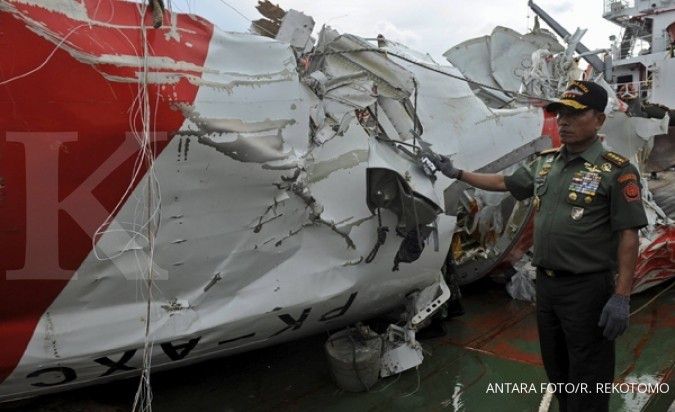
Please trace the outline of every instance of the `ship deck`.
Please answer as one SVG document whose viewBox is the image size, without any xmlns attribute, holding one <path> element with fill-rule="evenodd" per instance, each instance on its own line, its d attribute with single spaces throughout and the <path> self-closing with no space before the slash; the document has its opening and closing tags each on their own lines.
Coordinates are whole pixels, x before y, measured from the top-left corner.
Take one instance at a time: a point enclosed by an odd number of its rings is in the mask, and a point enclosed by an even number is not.
<svg viewBox="0 0 675 412">
<path fill-rule="evenodd" d="M 339 390 L 332 382 L 323 350 L 326 335 L 321 335 L 232 357 L 214 360 L 153 375 L 153 410 L 161 412 L 188 411 L 256 411 L 279 410 L 302 411 L 320 410 L 325 411 L 456 411 L 463 410 L 538 411 L 544 396 L 538 389 L 546 379 L 539 352 L 533 304 L 512 300 L 500 285 L 484 279 L 464 291 L 465 315 L 447 320 L 445 336 L 422 341 L 426 358 L 420 367 L 380 381 L 367 393 L 350 393 Z M 632 298 L 633 311 L 652 301 L 632 317 L 629 331 L 617 340 L 616 382 L 669 383 L 670 389 L 666 394 L 618 393 L 612 394 L 610 411 L 664 411 L 675 408 L 675 381 L 673 372 L 675 360 L 675 289 L 669 281 Z M 129 411 L 138 380 L 133 379 L 25 401 L 0 407 L 2 411 L 42 412 L 67 411 Z M 537 389 L 534 393 L 500 393 L 489 388 L 505 382 L 534 384 Z M 553 400 L 548 411 L 557 411 L 557 401 Z"/>
</svg>

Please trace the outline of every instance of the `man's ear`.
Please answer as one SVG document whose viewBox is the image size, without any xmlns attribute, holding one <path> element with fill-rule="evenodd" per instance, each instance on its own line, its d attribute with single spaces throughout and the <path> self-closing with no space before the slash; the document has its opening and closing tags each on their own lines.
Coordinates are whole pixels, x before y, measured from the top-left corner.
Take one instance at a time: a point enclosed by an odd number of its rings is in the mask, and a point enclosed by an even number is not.
<svg viewBox="0 0 675 412">
<path fill-rule="evenodd" d="M 601 127 L 604 123 L 606 119 L 606 116 L 604 112 L 596 112 L 597 119 L 598 123 L 598 126 Z"/>
</svg>

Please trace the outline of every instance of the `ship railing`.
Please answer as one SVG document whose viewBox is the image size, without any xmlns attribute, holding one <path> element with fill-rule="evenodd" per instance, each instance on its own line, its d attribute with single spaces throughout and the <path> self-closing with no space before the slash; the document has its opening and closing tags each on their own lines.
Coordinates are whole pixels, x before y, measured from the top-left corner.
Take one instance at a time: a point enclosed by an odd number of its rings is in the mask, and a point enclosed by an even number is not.
<svg viewBox="0 0 675 412">
<path fill-rule="evenodd" d="M 654 50 L 654 40 L 655 38 L 651 33 L 643 36 L 633 36 L 625 41 L 617 41 L 612 45 L 611 52 L 612 57 L 614 60 L 618 60 L 637 57 L 642 55 L 651 53 L 660 50 Z M 620 38 L 624 37 L 625 29 L 620 34 Z"/>
<path fill-rule="evenodd" d="M 632 41 L 632 45 L 630 55 L 630 57 L 635 57 L 652 52 L 652 47 L 653 35 L 649 34 L 649 35 L 633 37 Z"/>
<path fill-rule="evenodd" d="M 608 15 L 612 15 L 620 13 L 627 9 L 631 9 L 635 7 L 635 0 L 604 0 L 604 11 L 603 15 L 607 16 Z"/>
<path fill-rule="evenodd" d="M 616 94 L 617 97 L 626 102 L 632 101 L 636 99 L 645 100 L 649 100 L 651 96 L 652 92 L 651 88 L 652 84 L 652 80 L 644 80 L 646 81 L 628 82 L 618 82 L 611 85 Z"/>
</svg>

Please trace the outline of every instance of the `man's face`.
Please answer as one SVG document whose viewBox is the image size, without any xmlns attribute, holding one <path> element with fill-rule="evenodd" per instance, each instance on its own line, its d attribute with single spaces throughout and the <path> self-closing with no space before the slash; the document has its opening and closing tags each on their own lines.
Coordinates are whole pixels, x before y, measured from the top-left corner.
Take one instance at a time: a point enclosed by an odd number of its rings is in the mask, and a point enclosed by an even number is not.
<svg viewBox="0 0 675 412">
<path fill-rule="evenodd" d="M 582 110 L 567 109 L 563 108 L 557 112 L 557 123 L 559 130 L 562 143 L 575 145 L 584 143 L 594 138 L 597 132 L 604 122 L 605 118 L 604 113 L 598 112 L 592 109 Z"/>
</svg>

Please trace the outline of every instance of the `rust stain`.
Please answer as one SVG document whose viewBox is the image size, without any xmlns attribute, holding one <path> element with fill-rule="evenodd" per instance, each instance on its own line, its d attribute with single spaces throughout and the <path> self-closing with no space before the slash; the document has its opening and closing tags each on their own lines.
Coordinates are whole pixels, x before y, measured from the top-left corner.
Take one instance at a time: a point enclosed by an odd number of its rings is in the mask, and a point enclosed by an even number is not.
<svg viewBox="0 0 675 412">
<path fill-rule="evenodd" d="M 658 317 L 657 314 L 657 308 L 655 308 L 651 311 L 651 315 L 648 330 L 642 337 L 638 343 L 633 350 L 633 355 L 632 359 L 630 363 L 627 367 L 615 380 L 615 382 L 624 382 L 625 378 L 635 369 L 637 361 L 640 357 L 642 353 L 646 346 L 652 338 L 656 330 L 656 325 Z"/>
<path fill-rule="evenodd" d="M 543 363 L 539 354 L 526 352 L 506 342 L 502 342 L 495 346 L 493 350 L 496 354 L 493 356 L 503 359 L 529 364 L 535 366 L 543 366 Z M 496 355 L 497 352 L 500 355 Z"/>
<path fill-rule="evenodd" d="M 497 329 L 493 329 L 482 335 L 468 342 L 466 346 L 471 346 L 479 348 L 483 347 L 495 337 L 521 321 L 533 313 L 534 313 L 534 308 L 526 308 L 518 312 L 515 317 L 512 317 L 510 321 L 503 322 Z"/>
</svg>

